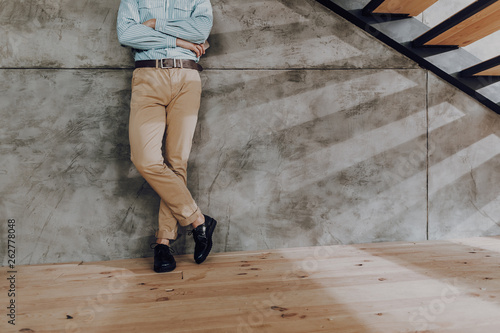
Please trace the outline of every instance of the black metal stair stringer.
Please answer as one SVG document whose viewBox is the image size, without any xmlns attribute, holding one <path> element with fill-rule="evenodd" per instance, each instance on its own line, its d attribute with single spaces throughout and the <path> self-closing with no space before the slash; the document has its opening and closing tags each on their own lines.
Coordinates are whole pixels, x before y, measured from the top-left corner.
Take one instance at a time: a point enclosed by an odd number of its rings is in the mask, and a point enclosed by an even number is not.
<svg viewBox="0 0 500 333">
<path fill-rule="evenodd" d="M 480 63 L 474 66 L 468 68 L 460 72 L 460 76 L 465 77 L 471 77 L 489 69 L 499 66 L 500 66 L 500 56 L 498 56 L 493 58 L 486 61 Z"/>
<path fill-rule="evenodd" d="M 369 15 L 385 1 L 383 0 L 373 0 L 365 6 L 362 11 L 363 15 Z"/>
<path fill-rule="evenodd" d="M 362 12 L 364 16 L 367 16 L 372 15 L 373 11 L 379 7 L 385 0 L 373 0 L 363 8 Z M 391 14 L 398 17 L 409 17 L 409 15 L 407 14 Z"/>
</svg>

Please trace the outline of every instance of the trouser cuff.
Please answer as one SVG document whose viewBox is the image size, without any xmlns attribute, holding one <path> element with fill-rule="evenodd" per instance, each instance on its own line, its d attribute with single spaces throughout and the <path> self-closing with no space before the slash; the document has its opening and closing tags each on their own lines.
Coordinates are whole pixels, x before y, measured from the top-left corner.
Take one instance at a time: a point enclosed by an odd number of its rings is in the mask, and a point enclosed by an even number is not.
<svg viewBox="0 0 500 333">
<path fill-rule="evenodd" d="M 199 208 L 197 207 L 196 211 L 190 216 L 187 218 L 178 222 L 182 227 L 187 226 L 191 224 L 195 221 L 202 216 L 202 214 Z"/>
<path fill-rule="evenodd" d="M 173 231 L 162 230 L 158 230 L 157 232 L 156 230 L 155 237 L 158 238 L 162 238 L 171 240 L 175 240 L 177 237 L 177 232 Z"/>
</svg>

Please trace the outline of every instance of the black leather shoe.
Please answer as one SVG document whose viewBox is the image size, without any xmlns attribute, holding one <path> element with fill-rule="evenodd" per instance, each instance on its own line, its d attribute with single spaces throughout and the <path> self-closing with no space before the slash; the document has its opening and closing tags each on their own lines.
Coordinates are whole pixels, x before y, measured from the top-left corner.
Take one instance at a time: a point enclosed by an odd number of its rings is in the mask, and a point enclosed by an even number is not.
<svg viewBox="0 0 500 333">
<path fill-rule="evenodd" d="M 158 273 L 169 272 L 176 268 L 176 263 L 169 246 L 162 244 L 157 244 L 154 248 L 154 271 Z"/>
<path fill-rule="evenodd" d="M 216 220 L 204 214 L 205 222 L 192 230 L 192 232 L 195 243 L 194 259 L 196 263 L 200 264 L 204 262 L 211 250 L 212 246 L 212 235 L 216 226 L 217 222 Z"/>
</svg>

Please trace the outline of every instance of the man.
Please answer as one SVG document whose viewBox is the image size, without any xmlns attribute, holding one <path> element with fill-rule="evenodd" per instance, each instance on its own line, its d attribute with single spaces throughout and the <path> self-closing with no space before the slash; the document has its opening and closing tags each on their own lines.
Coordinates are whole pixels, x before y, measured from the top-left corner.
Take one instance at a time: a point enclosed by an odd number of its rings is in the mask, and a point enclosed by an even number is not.
<svg viewBox="0 0 500 333">
<path fill-rule="evenodd" d="M 169 242 L 177 238 L 178 224 L 182 226 L 192 225 L 195 244 L 194 258 L 197 263 L 203 263 L 212 248 L 212 235 L 217 223 L 214 219 L 201 213 L 187 188 L 186 170 L 200 104 L 201 84 L 199 73 L 202 69 L 198 62 L 199 58 L 205 53 L 205 42 L 211 30 L 213 19 L 210 0 L 121 0 L 117 23 L 118 40 L 121 44 L 133 48 L 135 53 L 135 68 L 132 80 L 132 93 L 129 126 L 129 135 L 131 150 L 131 159 L 138 170 L 160 197 L 159 228 L 156 234 L 156 245 L 154 249 L 154 269 L 157 273 L 172 271 L 176 266 L 175 260 L 170 251 Z"/>
</svg>

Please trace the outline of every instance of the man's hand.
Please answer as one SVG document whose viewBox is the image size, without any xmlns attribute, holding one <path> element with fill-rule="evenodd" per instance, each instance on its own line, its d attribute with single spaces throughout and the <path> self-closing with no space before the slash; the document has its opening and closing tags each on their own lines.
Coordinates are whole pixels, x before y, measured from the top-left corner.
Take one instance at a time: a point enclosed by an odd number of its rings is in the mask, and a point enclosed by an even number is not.
<svg viewBox="0 0 500 333">
<path fill-rule="evenodd" d="M 193 51 L 196 55 L 198 57 L 200 57 L 205 54 L 206 48 L 205 44 L 195 44 L 185 40 L 178 38 L 176 40 L 176 46 Z M 153 29 L 155 29 L 156 25 L 156 19 L 154 18 L 149 20 L 148 20 L 143 23 L 142 24 Z"/>
<path fill-rule="evenodd" d="M 142 24 L 153 29 L 155 29 L 156 23 L 156 19 L 154 18 L 149 20 L 148 20 L 143 23 Z"/>
<path fill-rule="evenodd" d="M 177 37 L 176 44 L 177 46 L 186 49 L 193 51 L 196 55 L 198 57 L 200 57 L 205 54 L 205 49 L 206 51 L 204 44 L 195 44 L 185 40 L 178 38 Z"/>
</svg>

